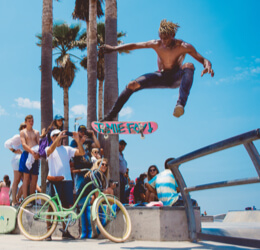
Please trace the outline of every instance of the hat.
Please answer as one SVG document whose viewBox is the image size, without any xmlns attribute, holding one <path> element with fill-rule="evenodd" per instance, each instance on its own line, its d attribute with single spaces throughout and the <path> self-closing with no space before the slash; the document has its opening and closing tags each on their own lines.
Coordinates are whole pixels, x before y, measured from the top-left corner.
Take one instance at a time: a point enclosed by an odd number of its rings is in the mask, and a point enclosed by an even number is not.
<svg viewBox="0 0 260 250">
<path fill-rule="evenodd" d="M 56 114 L 58 115 L 55 115 L 54 120 L 60 120 L 60 119 L 64 120 L 63 116 L 59 115 L 61 114 Z"/>
<path fill-rule="evenodd" d="M 127 145 L 127 143 L 123 140 L 119 140 L 119 144 L 122 145 Z"/>
<path fill-rule="evenodd" d="M 78 132 L 80 132 L 82 130 L 87 130 L 85 125 L 80 125 L 78 128 Z"/>
<path fill-rule="evenodd" d="M 59 129 L 55 129 L 51 132 L 50 136 L 53 137 L 55 135 L 59 134 L 61 131 Z"/>
</svg>

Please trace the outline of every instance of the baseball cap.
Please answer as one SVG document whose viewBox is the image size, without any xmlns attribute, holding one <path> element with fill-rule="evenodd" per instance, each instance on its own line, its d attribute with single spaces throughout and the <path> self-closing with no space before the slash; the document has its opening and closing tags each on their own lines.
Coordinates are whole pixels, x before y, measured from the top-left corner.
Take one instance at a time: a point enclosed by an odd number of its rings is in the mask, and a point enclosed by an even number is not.
<svg viewBox="0 0 260 250">
<path fill-rule="evenodd" d="M 82 131 L 83 130 L 87 130 L 85 125 L 80 125 L 78 128 L 78 132 Z"/>
<path fill-rule="evenodd" d="M 60 120 L 60 119 L 64 120 L 63 116 L 59 115 L 61 114 L 56 114 L 58 115 L 55 115 L 54 120 Z"/>
<path fill-rule="evenodd" d="M 119 144 L 122 145 L 127 145 L 127 143 L 123 140 L 119 140 Z"/>
<path fill-rule="evenodd" d="M 60 133 L 61 131 L 58 129 L 54 129 L 51 133 L 50 135 L 51 137 Z"/>
</svg>

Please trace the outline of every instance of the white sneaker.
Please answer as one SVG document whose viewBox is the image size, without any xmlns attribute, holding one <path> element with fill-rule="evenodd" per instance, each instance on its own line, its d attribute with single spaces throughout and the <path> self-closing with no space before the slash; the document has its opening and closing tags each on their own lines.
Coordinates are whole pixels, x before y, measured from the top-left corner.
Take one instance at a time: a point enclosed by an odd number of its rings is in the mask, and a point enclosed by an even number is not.
<svg viewBox="0 0 260 250">
<path fill-rule="evenodd" d="M 184 108 L 181 104 L 177 104 L 175 107 L 173 114 L 173 116 L 177 117 L 178 118 L 184 114 Z"/>
</svg>

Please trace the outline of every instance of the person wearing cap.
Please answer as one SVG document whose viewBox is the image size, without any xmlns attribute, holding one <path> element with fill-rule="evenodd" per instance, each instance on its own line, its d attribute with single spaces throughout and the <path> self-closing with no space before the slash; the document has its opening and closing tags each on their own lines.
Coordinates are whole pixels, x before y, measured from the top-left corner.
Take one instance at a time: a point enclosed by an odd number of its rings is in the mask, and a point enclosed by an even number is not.
<svg viewBox="0 0 260 250">
<path fill-rule="evenodd" d="M 79 169 L 90 168 L 92 167 L 91 154 L 92 148 L 100 148 L 100 144 L 93 130 L 87 130 L 86 126 L 81 124 L 78 128 L 78 130 L 79 138 L 83 138 L 86 135 L 85 140 L 83 143 L 83 147 L 85 151 L 85 152 L 84 156 L 79 156 L 73 157 L 72 161 L 72 165 L 74 169 Z M 75 186 L 76 192 L 77 192 L 81 184 L 84 180 L 84 175 L 85 173 L 81 172 L 83 173 L 76 173 L 74 174 Z M 78 146 L 76 141 L 72 139 L 70 146 L 74 148 L 77 148 Z"/>
<path fill-rule="evenodd" d="M 64 180 L 54 183 L 62 203 L 63 207 L 68 208 L 73 204 L 73 183 L 71 175 L 70 166 L 70 159 L 75 156 L 83 156 L 85 153 L 84 149 L 82 145 L 86 138 L 80 138 L 78 132 L 73 132 L 73 139 L 77 142 L 78 148 L 74 148 L 70 146 L 60 145 L 63 138 L 67 137 L 65 134 L 66 130 L 62 131 L 55 129 L 50 134 L 52 142 L 53 143 L 45 148 L 49 169 L 48 176 L 54 177 L 63 176 Z M 54 196 L 54 192 L 53 183 L 49 182 L 47 184 L 47 192 L 50 196 Z M 68 231 L 62 233 L 62 238 L 73 239 L 75 238 L 70 235 Z M 63 224 L 63 231 L 66 227 L 65 222 Z M 52 240 L 49 237 L 48 240 Z"/>
<path fill-rule="evenodd" d="M 127 144 L 124 140 L 120 140 L 119 143 L 119 164 L 120 182 L 120 200 L 122 203 L 126 203 L 125 196 L 125 187 L 127 183 L 127 179 L 125 178 L 125 174 L 127 170 L 127 162 L 124 157 L 123 152 Z"/>
<path fill-rule="evenodd" d="M 48 126 L 47 130 L 44 128 L 42 129 L 42 133 L 40 137 L 41 139 L 45 137 L 47 134 L 48 138 L 49 144 L 51 143 L 50 133 L 55 129 L 60 129 L 58 130 L 63 131 L 64 127 L 64 119 L 62 115 L 58 114 L 54 116 L 54 118 L 50 125 Z M 62 144 L 64 144 L 63 141 Z"/>
</svg>

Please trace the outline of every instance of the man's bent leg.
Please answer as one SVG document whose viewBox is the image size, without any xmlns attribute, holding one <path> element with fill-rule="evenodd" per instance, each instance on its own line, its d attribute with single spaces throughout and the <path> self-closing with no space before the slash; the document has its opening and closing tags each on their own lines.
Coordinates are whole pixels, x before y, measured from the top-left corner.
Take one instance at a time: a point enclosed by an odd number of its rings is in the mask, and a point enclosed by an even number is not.
<svg viewBox="0 0 260 250">
<path fill-rule="evenodd" d="M 179 96 L 176 107 L 175 107 L 173 115 L 176 117 L 180 117 L 184 112 L 184 108 L 186 104 L 190 91 L 191 87 L 192 87 L 194 72 L 195 69 L 193 64 L 189 63 L 187 63 L 183 65 L 183 74 L 181 84 L 179 90 Z"/>
<path fill-rule="evenodd" d="M 134 81 L 134 82 L 129 83 L 127 87 L 123 90 L 113 106 L 107 115 L 100 121 L 109 121 L 116 117 L 117 115 L 120 111 L 124 105 L 128 100 L 134 91 L 133 85 L 137 86 L 138 83 Z"/>
<path fill-rule="evenodd" d="M 139 77 L 135 80 L 130 82 L 125 89 L 120 95 L 112 108 L 108 114 L 100 121 L 108 121 L 116 117 L 124 105 L 133 93 L 143 89 L 152 88 L 162 88 L 162 82 L 164 77 L 163 76 L 161 72 L 157 71 L 152 73 L 145 74 Z"/>
</svg>

